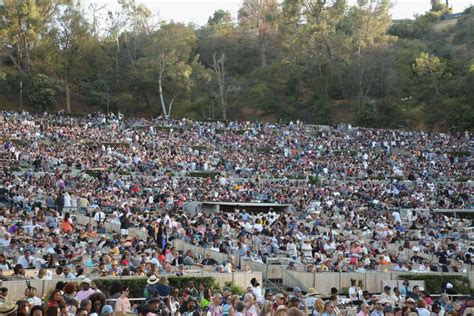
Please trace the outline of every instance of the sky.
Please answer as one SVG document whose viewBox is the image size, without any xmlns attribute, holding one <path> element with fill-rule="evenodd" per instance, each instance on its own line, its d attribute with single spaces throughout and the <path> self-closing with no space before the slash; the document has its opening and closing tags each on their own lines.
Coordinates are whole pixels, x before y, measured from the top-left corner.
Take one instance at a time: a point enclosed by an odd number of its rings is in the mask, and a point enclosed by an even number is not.
<svg viewBox="0 0 474 316">
<path fill-rule="evenodd" d="M 221 9 L 230 11 L 235 19 L 243 0 L 137 0 L 137 3 L 144 3 L 154 14 L 158 14 L 161 19 L 168 21 L 172 20 L 176 22 L 193 23 L 199 25 L 205 25 L 208 19 L 216 10 Z M 431 5 L 429 0 L 393 0 L 394 4 L 392 10 L 392 19 L 398 19 L 413 18 L 415 14 L 421 14 L 429 10 Z M 458 12 L 462 11 L 467 7 L 474 4 L 474 0 L 448 0 L 454 12 Z M 90 2 L 105 4 L 108 6 L 114 6 L 117 2 L 113 0 L 90 0 Z M 357 0 L 349 0 L 349 3 L 355 3 Z"/>
</svg>

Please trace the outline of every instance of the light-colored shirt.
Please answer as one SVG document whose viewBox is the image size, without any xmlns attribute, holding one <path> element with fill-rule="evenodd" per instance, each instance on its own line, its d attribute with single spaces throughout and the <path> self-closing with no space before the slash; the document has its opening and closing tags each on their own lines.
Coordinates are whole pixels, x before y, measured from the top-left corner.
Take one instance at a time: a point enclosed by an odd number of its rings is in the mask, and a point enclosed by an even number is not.
<svg viewBox="0 0 474 316">
<path fill-rule="evenodd" d="M 34 297 L 26 298 L 26 299 L 31 306 L 34 307 L 32 306 L 42 305 L 42 302 L 40 298 L 35 296 Z"/>
<path fill-rule="evenodd" d="M 75 298 L 80 302 L 85 299 L 88 299 L 90 295 L 91 295 L 96 292 L 92 289 L 88 289 L 90 290 L 84 291 L 82 290 L 77 293 Z"/>
<path fill-rule="evenodd" d="M 34 266 L 35 260 L 35 258 L 31 256 L 28 259 L 23 255 L 18 258 L 18 262 L 17 263 L 19 264 L 25 269 L 31 266 Z"/>
<path fill-rule="evenodd" d="M 115 308 L 115 312 L 118 312 L 131 313 L 131 305 L 129 299 L 126 297 L 119 297 L 116 302 Z"/>
</svg>

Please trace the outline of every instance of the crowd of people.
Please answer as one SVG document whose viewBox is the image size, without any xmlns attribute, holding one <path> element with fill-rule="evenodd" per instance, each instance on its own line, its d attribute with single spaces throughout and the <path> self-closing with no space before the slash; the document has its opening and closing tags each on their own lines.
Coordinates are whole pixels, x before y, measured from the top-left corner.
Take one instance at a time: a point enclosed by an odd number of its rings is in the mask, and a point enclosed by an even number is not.
<svg viewBox="0 0 474 316">
<path fill-rule="evenodd" d="M 260 286 L 253 283 L 244 296 L 233 295 L 228 288 L 222 295 L 204 288 L 187 290 L 173 289 L 167 284 L 166 275 L 185 275 L 189 266 L 224 273 L 251 270 L 245 261 L 265 263 L 268 258 L 285 256 L 285 268 L 309 272 L 428 271 L 465 272 L 471 268 L 474 249 L 468 245 L 471 221 L 435 213 L 433 209 L 472 209 L 471 183 L 453 181 L 472 178 L 469 154 L 471 136 L 355 128 L 346 125 L 319 129 L 297 122 L 289 124 L 200 122 L 188 120 L 148 120 L 99 115 L 77 118 L 62 115 L 3 112 L 0 118 L 2 180 L 0 184 L 0 276 L 3 280 L 54 279 L 62 280 L 42 310 L 31 286 L 25 294 L 26 299 L 15 304 L 19 311 L 31 306 L 30 314 L 107 315 L 113 312 L 192 315 L 204 312 L 213 315 L 294 315 L 299 312 L 315 315 L 333 316 L 341 302 L 336 292 L 326 302 L 317 300 L 313 288 L 305 298 L 300 292 L 263 294 Z M 451 312 L 417 294 L 411 307 L 405 290 L 403 303 L 392 304 L 390 299 L 363 293 L 349 303 L 360 308 L 359 316 L 379 316 L 392 313 L 405 316 L 412 312 L 425 316 L 426 303 L 432 313 Z M 287 214 L 272 210 L 258 213 L 236 208 L 230 212 L 215 212 L 211 215 L 183 211 L 189 201 L 250 202 L 269 202 L 294 205 L 295 212 Z M 146 306 L 133 306 L 127 300 L 127 288 L 104 289 L 91 277 L 139 276 L 148 278 L 149 286 L 162 285 L 157 296 L 148 293 Z M 173 246 L 174 239 L 229 255 L 221 263 L 209 256 L 201 259 L 190 251 L 183 252 Z M 89 224 L 82 226 L 75 221 L 78 214 L 91 217 Z M 427 214 L 410 211 L 402 218 L 401 209 L 428 209 Z M 129 233 L 132 228 L 144 232 L 145 238 Z M 114 232 L 106 228 L 115 223 L 121 230 Z M 118 300 L 109 306 L 105 301 L 110 298 Z"/>
</svg>

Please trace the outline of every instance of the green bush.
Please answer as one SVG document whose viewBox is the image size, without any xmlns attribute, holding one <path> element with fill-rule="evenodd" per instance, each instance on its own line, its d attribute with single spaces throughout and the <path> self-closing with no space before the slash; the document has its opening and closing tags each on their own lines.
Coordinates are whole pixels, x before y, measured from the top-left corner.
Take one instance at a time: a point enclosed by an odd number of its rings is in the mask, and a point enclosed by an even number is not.
<svg viewBox="0 0 474 316">
<path fill-rule="evenodd" d="M 197 287 L 201 282 L 206 288 L 210 288 L 214 291 L 220 290 L 219 286 L 212 277 L 191 277 L 185 276 L 181 277 L 175 276 L 169 276 L 168 279 L 171 286 L 178 288 L 182 292 L 187 286 L 190 281 L 194 281 Z M 130 298 L 140 298 L 144 297 L 144 292 L 147 285 L 147 278 L 133 278 L 131 279 L 119 279 L 118 281 L 122 284 L 128 286 L 130 291 Z M 110 288 L 113 282 L 117 282 L 117 279 L 107 278 L 101 280 L 105 288 Z"/>
<path fill-rule="evenodd" d="M 450 282 L 454 285 L 454 289 L 457 293 L 462 294 L 467 294 L 474 293 L 471 287 L 470 281 L 468 277 L 461 275 L 457 275 L 423 274 L 409 274 L 405 275 L 401 275 L 400 278 L 408 280 L 421 280 L 425 281 L 426 290 L 430 293 L 435 294 L 439 294 L 440 292 L 442 283 L 446 282 Z"/>
<path fill-rule="evenodd" d="M 224 288 L 225 287 L 229 287 L 234 295 L 238 295 L 241 296 L 246 293 L 245 292 L 245 291 L 233 282 L 231 281 L 229 282 L 225 282 Z"/>
<path fill-rule="evenodd" d="M 306 178 L 306 176 L 301 174 L 290 174 L 285 176 L 287 179 L 294 180 L 305 180 Z"/>
<path fill-rule="evenodd" d="M 102 170 L 100 169 L 88 169 L 84 171 L 84 173 L 93 178 L 97 178 L 102 172 Z"/>
<path fill-rule="evenodd" d="M 311 175 L 313 176 L 309 176 L 309 184 L 316 185 L 321 185 L 321 180 L 319 176 L 317 175 Z"/>
<path fill-rule="evenodd" d="M 190 177 L 204 178 L 211 177 L 213 179 L 215 178 L 217 174 L 214 172 L 189 172 L 188 175 Z"/>
<path fill-rule="evenodd" d="M 33 106 L 37 111 L 44 111 L 52 109 L 53 105 L 55 101 L 56 89 L 56 84 L 55 80 L 43 74 L 38 74 L 31 79 L 30 84 L 27 84 L 26 89 L 26 96 L 28 100 Z"/>
<path fill-rule="evenodd" d="M 454 151 L 450 152 L 446 152 L 448 153 L 446 154 L 454 157 L 460 157 L 464 156 L 469 157 L 471 155 L 469 151 Z"/>
<path fill-rule="evenodd" d="M 463 183 L 467 182 L 471 180 L 471 178 L 461 177 L 460 178 L 456 178 L 455 181 L 456 182 L 463 182 Z"/>
<path fill-rule="evenodd" d="M 236 129 L 235 134 L 239 135 L 243 135 L 250 130 L 243 129 L 239 129 L 241 130 L 237 130 Z"/>
<path fill-rule="evenodd" d="M 272 147 L 261 147 L 257 149 L 258 152 L 264 154 L 268 154 L 272 153 L 273 150 Z"/>
<path fill-rule="evenodd" d="M 122 147 L 123 146 L 129 148 L 130 146 L 130 144 L 128 143 L 113 143 L 103 142 L 105 143 L 101 143 L 106 147 L 110 147 L 109 146 L 112 148 Z"/>
<path fill-rule="evenodd" d="M 208 146 L 200 145 L 192 145 L 194 146 L 190 146 L 192 150 L 196 150 L 201 151 L 201 152 L 209 149 L 209 147 Z"/>
<path fill-rule="evenodd" d="M 9 139 L 9 142 L 15 145 L 24 146 L 28 145 L 28 141 L 27 141 L 23 139 Z"/>
<path fill-rule="evenodd" d="M 341 294 L 345 296 L 349 296 L 349 288 L 347 287 L 342 287 L 341 292 Z"/>
</svg>

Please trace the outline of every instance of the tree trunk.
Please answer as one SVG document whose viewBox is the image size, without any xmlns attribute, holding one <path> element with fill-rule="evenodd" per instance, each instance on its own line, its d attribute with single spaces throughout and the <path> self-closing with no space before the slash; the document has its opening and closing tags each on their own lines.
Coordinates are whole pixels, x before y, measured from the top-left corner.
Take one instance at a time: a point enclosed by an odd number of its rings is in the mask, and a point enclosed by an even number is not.
<svg viewBox="0 0 474 316">
<path fill-rule="evenodd" d="M 160 73 L 158 82 L 159 84 L 159 91 L 160 99 L 162 107 L 163 114 L 166 119 L 170 118 L 167 116 L 169 116 L 166 109 L 166 106 L 163 94 L 162 81 L 162 73 Z"/>
<path fill-rule="evenodd" d="M 219 87 L 219 92 L 220 100 L 222 108 L 222 115 L 224 120 L 227 120 L 227 107 L 225 99 L 225 92 L 226 88 L 225 79 L 225 55 L 222 51 L 221 54 L 220 58 L 217 57 L 217 53 L 213 53 L 214 71 L 215 71 Z"/>
<path fill-rule="evenodd" d="M 70 86 L 68 82 L 66 82 L 65 84 L 65 88 L 66 106 L 66 113 L 71 113 L 71 99 L 70 90 Z"/>
<path fill-rule="evenodd" d="M 262 67 L 266 67 L 267 66 L 266 49 L 266 44 L 264 43 L 262 43 L 260 48 L 261 58 Z"/>
</svg>

